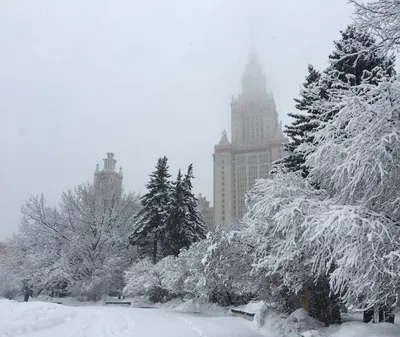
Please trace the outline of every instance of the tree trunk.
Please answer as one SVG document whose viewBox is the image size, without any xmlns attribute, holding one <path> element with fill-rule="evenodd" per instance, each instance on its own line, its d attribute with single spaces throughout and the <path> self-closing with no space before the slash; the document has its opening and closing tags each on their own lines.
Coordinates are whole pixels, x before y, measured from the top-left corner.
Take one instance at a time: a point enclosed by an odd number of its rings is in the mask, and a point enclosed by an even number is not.
<svg viewBox="0 0 400 337">
<path fill-rule="evenodd" d="M 340 299 L 335 295 L 330 295 L 330 289 L 329 282 L 327 278 L 322 278 L 317 283 L 312 285 L 308 288 L 310 292 L 310 308 L 309 315 L 319 320 L 327 326 L 334 324 L 340 324 L 341 322 Z"/>
<path fill-rule="evenodd" d="M 154 239 L 153 246 L 153 264 L 156 264 L 157 262 L 157 250 L 158 240 L 156 239 Z"/>
<path fill-rule="evenodd" d="M 372 321 L 373 321 L 374 317 L 374 309 L 372 308 L 369 309 L 364 311 L 363 314 L 363 321 L 364 323 L 368 323 Z"/>
<path fill-rule="evenodd" d="M 394 312 L 394 308 L 389 306 L 383 305 L 385 306 L 380 307 L 379 312 L 379 322 L 385 322 L 394 324 L 395 315 Z"/>
</svg>

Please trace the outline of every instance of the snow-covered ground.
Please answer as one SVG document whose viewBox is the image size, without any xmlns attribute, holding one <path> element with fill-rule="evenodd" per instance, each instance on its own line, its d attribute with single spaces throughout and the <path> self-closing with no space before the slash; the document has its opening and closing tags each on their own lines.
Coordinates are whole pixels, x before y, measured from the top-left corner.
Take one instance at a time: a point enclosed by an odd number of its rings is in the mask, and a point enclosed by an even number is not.
<svg viewBox="0 0 400 337">
<path fill-rule="evenodd" d="M 360 321 L 359 315 L 349 317 L 350 321 L 338 326 L 323 328 L 317 321 L 310 317 L 301 309 L 286 317 L 273 313 L 268 314 L 263 327 L 257 329 L 257 324 L 238 317 L 232 317 L 226 316 L 227 312 L 213 305 L 201 304 L 193 302 L 179 303 L 170 303 L 159 308 L 149 309 L 130 307 L 102 306 L 102 304 L 78 306 L 76 301 L 69 301 L 72 305 L 61 305 L 53 303 L 36 301 L 24 303 L 0 299 L 0 337 L 20 336 L 39 337 L 135 337 L 244 337 L 400 337 L 400 324 L 365 324 Z M 245 307 L 250 311 L 256 312 L 260 307 L 260 303 L 252 303 Z M 189 312 L 194 310 L 198 313 Z"/>
<path fill-rule="evenodd" d="M 265 335 L 258 331 L 251 322 L 239 318 L 229 317 L 215 317 L 184 312 L 170 311 L 163 309 L 149 309 L 96 306 L 66 306 L 52 303 L 38 302 L 21 303 L 5 300 L 0 300 L 0 336 L 59 337 L 131 337 L 135 336 L 142 337 L 217 337 L 221 336 L 232 337 L 260 337 Z"/>
</svg>

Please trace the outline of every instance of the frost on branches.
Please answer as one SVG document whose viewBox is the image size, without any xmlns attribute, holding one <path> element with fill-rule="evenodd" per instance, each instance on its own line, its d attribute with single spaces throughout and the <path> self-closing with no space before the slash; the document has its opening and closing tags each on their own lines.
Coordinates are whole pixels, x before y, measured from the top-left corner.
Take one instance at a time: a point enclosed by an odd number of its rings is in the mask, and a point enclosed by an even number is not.
<svg viewBox="0 0 400 337">
<path fill-rule="evenodd" d="M 124 293 L 129 296 L 134 296 L 147 295 L 153 302 L 164 302 L 175 297 L 179 297 L 188 299 L 193 298 L 201 298 L 206 299 L 209 292 L 202 261 L 209 243 L 208 240 L 203 240 L 191 245 L 189 249 L 183 249 L 177 257 L 171 255 L 161 259 L 158 263 L 154 264 L 148 259 L 143 259 L 136 261 L 125 274 L 126 285 L 124 289 Z"/>
<path fill-rule="evenodd" d="M 125 270 L 131 263 L 132 253 L 129 249 L 125 234 L 131 230 L 133 218 L 138 213 L 138 198 L 132 194 L 121 195 L 115 198 L 103 193 L 96 193 L 93 185 L 81 185 L 74 189 L 63 194 L 61 204 L 59 209 L 47 206 L 43 196 L 30 198 L 22 208 L 23 217 L 19 232 L 7 245 L 11 259 L 7 260 L 7 264 L 0 268 L 13 271 L 12 276 L 15 284 L 22 284 L 34 294 L 44 293 L 56 297 L 71 295 L 84 299 L 97 300 L 103 295 L 117 290 L 121 291 L 124 285 L 123 274 Z"/>
<path fill-rule="evenodd" d="M 400 83 L 397 79 L 387 80 L 383 78 L 378 86 L 368 85 L 361 85 L 365 88 L 363 96 L 351 91 L 342 98 L 344 106 L 335 119 L 324 124 L 322 128 L 314 134 L 316 140 L 312 150 L 316 150 L 308 156 L 307 163 L 312 167 L 311 174 L 314 180 L 318 181 L 327 189 L 334 200 L 341 204 L 353 204 L 362 205 L 376 212 L 382 212 L 396 223 L 400 220 L 400 199 L 398 195 L 400 184 L 399 168 L 400 162 Z"/>
<path fill-rule="evenodd" d="M 400 4 L 399 0 L 377 0 L 366 3 L 364 1 L 354 0 L 349 1 L 355 5 L 355 17 L 357 24 L 360 28 L 371 31 L 379 38 L 380 46 L 383 50 L 398 49 L 400 42 Z"/>
<path fill-rule="evenodd" d="M 261 268 L 267 270 L 266 275 L 279 275 L 283 284 L 298 292 L 311 277 L 315 281 L 322 277 L 329 276 L 331 291 L 339 296 L 347 304 L 354 304 L 361 308 L 393 302 L 397 296 L 396 292 L 400 284 L 400 207 L 398 193 L 400 186 L 400 83 L 397 78 L 388 79 L 383 76 L 377 85 L 363 83 L 353 91 L 350 87 L 342 96 L 342 106 L 333 118 L 321 124 L 321 128 L 313 134 L 315 141 L 305 163 L 310 169 L 310 176 L 306 180 L 297 174 L 278 172 L 272 180 L 259 180 L 248 196 L 248 213 L 245 219 L 249 227 L 245 234 L 260 238 L 254 257 L 256 270 Z"/>
</svg>

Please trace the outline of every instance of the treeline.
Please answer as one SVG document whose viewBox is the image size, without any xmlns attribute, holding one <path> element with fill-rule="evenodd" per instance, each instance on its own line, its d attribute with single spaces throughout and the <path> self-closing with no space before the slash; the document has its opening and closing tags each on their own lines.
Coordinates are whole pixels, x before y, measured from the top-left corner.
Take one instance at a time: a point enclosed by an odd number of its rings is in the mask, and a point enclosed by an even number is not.
<svg viewBox="0 0 400 337">
<path fill-rule="evenodd" d="M 193 169 L 191 164 L 183 177 L 180 170 L 176 181 L 169 181 L 167 157 L 159 158 L 155 173 L 150 175 L 149 192 L 140 198 L 132 193 L 123 193 L 118 185 L 108 184 L 96 186 L 85 184 L 62 194 L 59 207 L 51 207 L 47 205 L 43 196 L 31 197 L 21 209 L 22 219 L 18 233 L 7 242 L 6 254 L 0 257 L 0 296 L 11 298 L 23 294 L 37 295 L 42 294 L 57 297 L 72 296 L 82 300 L 99 300 L 102 296 L 121 294 L 126 284 L 125 273 L 138 260 L 147 257 L 152 257 L 154 263 L 171 254 L 177 255 L 180 249 L 205 238 L 205 229 L 201 215 L 197 209 L 197 201 L 192 192 Z"/>
</svg>

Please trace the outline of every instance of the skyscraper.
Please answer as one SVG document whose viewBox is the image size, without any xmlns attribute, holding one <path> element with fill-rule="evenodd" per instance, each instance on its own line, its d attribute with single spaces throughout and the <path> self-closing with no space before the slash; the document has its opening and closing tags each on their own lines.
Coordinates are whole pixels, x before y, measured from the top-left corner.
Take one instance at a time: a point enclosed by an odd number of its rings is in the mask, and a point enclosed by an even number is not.
<svg viewBox="0 0 400 337">
<path fill-rule="evenodd" d="M 220 142 L 214 147 L 213 162 L 214 170 L 213 174 L 214 178 L 213 186 L 214 194 L 214 217 L 215 225 L 227 225 L 241 218 L 245 212 L 244 196 L 255 183 L 256 179 L 268 177 L 272 162 L 285 156 L 283 144 L 287 141 L 282 132 L 282 126 L 278 120 L 278 116 L 272 91 L 267 91 L 266 78 L 254 49 L 252 49 L 249 56 L 249 60 L 242 77 L 242 93 L 236 97 L 232 97 L 231 108 L 231 126 L 232 138 L 229 142 L 227 131 L 223 132 Z"/>
</svg>

